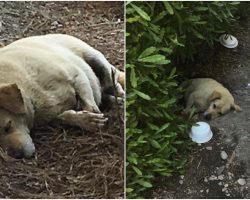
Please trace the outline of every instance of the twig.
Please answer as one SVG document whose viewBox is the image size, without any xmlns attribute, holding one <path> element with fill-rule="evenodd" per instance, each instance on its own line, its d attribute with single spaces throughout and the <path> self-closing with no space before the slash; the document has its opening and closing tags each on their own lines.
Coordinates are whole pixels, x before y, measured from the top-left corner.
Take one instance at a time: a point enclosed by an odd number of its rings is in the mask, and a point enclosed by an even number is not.
<svg viewBox="0 0 250 200">
<path fill-rule="evenodd" d="M 32 25 L 34 21 L 34 19 L 32 19 L 28 25 L 22 30 L 22 34 L 26 34 L 25 33 Z"/>
<path fill-rule="evenodd" d="M 201 158 L 197 166 L 197 170 L 198 169 L 201 163 L 202 159 L 203 158 Z"/>
</svg>

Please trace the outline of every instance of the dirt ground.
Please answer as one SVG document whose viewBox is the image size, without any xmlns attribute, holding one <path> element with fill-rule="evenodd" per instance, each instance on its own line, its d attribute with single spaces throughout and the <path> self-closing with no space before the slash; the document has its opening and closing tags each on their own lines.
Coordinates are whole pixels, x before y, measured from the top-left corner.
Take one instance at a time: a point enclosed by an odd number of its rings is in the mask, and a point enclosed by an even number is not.
<svg viewBox="0 0 250 200">
<path fill-rule="evenodd" d="M 124 172 L 123 152 L 124 134 L 123 107 L 114 106 L 112 109 L 103 111 L 109 120 L 105 128 L 98 133 L 90 133 L 71 127 L 55 127 L 49 126 L 37 128 L 31 132 L 37 150 L 35 158 L 30 160 L 23 159 L 17 160 L 6 156 L 5 152 L 0 151 L 0 198 L 111 198 L 122 198 L 124 194 Z M 33 35 L 40 35 L 48 33 L 66 33 L 77 37 L 85 41 L 102 52 L 111 63 L 122 70 L 124 66 L 124 18 L 123 2 L 50 2 L 0 2 L 0 47 L 18 39 Z"/>
<path fill-rule="evenodd" d="M 240 105 L 243 111 L 239 113 L 231 112 L 228 114 L 208 122 L 211 125 L 214 136 L 212 140 L 200 146 L 196 145 L 189 157 L 190 162 L 186 170 L 185 174 L 167 178 L 161 178 L 157 181 L 158 187 L 152 191 L 150 197 L 155 198 L 223 198 L 234 198 L 238 199 L 243 198 L 250 198 L 250 105 L 250 77 L 250 19 L 246 19 L 241 22 L 239 27 L 235 29 L 233 35 L 236 36 L 239 42 L 239 46 L 234 49 L 228 49 L 223 47 L 218 44 L 213 50 L 209 49 L 204 49 L 198 57 L 196 62 L 182 69 L 187 77 L 193 78 L 202 77 L 210 77 L 215 79 L 220 82 L 229 89 L 235 98 L 236 102 Z M 228 155 L 227 159 L 223 160 L 220 153 L 224 151 Z"/>
</svg>

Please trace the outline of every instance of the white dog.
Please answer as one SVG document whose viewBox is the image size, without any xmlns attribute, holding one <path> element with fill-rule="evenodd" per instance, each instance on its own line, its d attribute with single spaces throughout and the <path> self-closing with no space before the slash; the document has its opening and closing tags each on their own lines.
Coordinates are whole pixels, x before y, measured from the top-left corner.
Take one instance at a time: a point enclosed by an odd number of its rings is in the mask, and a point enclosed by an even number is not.
<svg viewBox="0 0 250 200">
<path fill-rule="evenodd" d="M 101 53 L 82 41 L 74 37 L 61 34 L 51 34 L 43 36 L 35 36 L 22 39 L 14 42 L 0 49 L 0 145 L 11 155 L 18 158 L 23 157 L 29 158 L 35 153 L 35 147 L 29 134 L 32 127 L 54 121 L 80 127 L 86 130 L 95 131 L 102 127 L 107 120 L 100 111 L 98 106 L 100 105 L 103 94 L 112 95 L 116 90 L 120 96 L 124 96 L 124 92 L 117 80 L 124 80 L 124 73 L 120 71 L 110 64 Z M 76 111 L 76 106 L 80 101 L 81 111 Z M 112 79 L 112 71 L 114 72 L 116 78 Z M 115 88 L 113 83 L 115 81 Z"/>
</svg>

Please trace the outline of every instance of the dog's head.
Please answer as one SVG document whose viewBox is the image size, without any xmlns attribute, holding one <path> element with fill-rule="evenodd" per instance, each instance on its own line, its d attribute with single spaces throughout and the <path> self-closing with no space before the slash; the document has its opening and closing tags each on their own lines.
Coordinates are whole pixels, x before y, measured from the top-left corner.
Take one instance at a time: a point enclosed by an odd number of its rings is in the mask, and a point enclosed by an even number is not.
<svg viewBox="0 0 250 200">
<path fill-rule="evenodd" d="M 16 84 L 7 84 L 3 85 L 0 85 L 0 145 L 3 149 L 7 151 L 10 156 L 17 158 L 29 158 L 33 156 L 35 152 L 35 148 L 31 138 L 29 134 L 29 130 L 27 126 L 25 114 L 25 108 L 24 103 L 21 92 Z"/>
<path fill-rule="evenodd" d="M 227 113 L 228 112 L 232 109 L 237 111 L 241 111 L 241 108 L 237 105 L 234 102 L 233 98 L 228 98 L 222 97 L 221 93 L 217 91 L 214 91 L 210 96 L 208 100 L 210 101 L 208 109 L 204 112 L 204 116 L 205 118 L 210 120 Z"/>
</svg>

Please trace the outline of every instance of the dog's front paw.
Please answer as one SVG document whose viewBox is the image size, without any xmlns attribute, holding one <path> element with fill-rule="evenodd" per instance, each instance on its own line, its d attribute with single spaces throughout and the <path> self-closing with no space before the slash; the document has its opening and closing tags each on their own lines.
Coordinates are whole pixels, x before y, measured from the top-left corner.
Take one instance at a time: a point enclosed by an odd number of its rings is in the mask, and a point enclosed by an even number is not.
<svg viewBox="0 0 250 200">
<path fill-rule="evenodd" d="M 96 113 L 101 113 L 101 112 L 97 105 L 92 105 L 88 104 L 90 105 L 85 105 L 84 108 L 85 111 Z"/>
<path fill-rule="evenodd" d="M 93 132 L 95 132 L 97 131 L 104 126 L 108 119 L 107 117 L 106 119 L 102 113 L 94 113 L 87 111 L 83 110 L 85 111 L 82 111 L 76 112 L 78 124 L 78 126 L 85 130 Z"/>
</svg>

